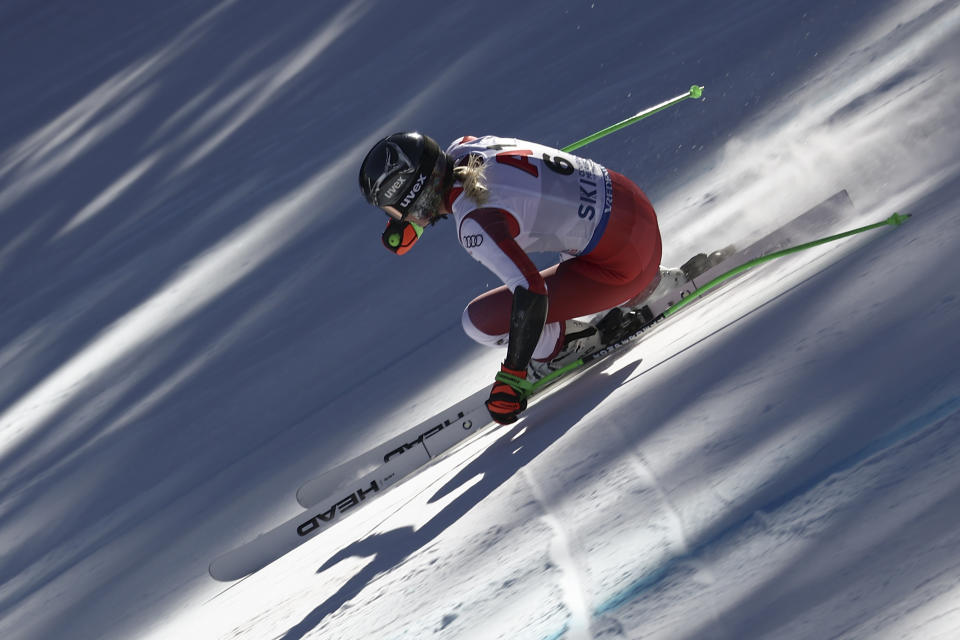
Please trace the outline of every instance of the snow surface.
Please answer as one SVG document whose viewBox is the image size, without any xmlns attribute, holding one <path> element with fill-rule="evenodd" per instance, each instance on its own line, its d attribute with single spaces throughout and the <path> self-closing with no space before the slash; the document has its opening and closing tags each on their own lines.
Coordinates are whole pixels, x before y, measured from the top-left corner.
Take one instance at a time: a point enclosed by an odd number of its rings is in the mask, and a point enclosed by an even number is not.
<svg viewBox="0 0 960 640">
<path fill-rule="evenodd" d="M 223 638 L 778 638 L 960 638 L 960 267 L 960 126 L 960 3 L 933 0 L 487 3 L 101 0 L 95 3 L 5 0 L 0 5 L 0 637 L 6 639 Z M 667 263 L 766 232 L 844 187 L 859 212 L 845 229 L 910 212 L 910 223 L 774 262 L 684 313 L 633 350 L 533 406 L 518 426 L 495 430 L 265 570 L 231 586 L 208 577 L 209 559 L 294 514 L 298 484 L 491 382 L 501 354 L 480 350 L 459 329 L 461 308 L 495 281 L 454 244 L 449 224 L 429 230 L 414 253 L 399 259 L 379 247 L 383 217 L 361 202 L 354 177 L 359 161 L 375 139 L 398 130 L 418 128 L 445 142 L 463 133 L 511 135 L 561 146 L 685 90 L 693 83 L 706 85 L 705 94 L 581 150 L 645 187 L 661 215 Z"/>
</svg>

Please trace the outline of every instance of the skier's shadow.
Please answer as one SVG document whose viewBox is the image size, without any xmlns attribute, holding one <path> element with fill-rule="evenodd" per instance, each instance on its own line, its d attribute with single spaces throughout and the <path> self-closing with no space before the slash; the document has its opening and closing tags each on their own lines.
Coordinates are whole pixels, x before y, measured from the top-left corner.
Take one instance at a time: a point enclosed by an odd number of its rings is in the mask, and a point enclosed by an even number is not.
<svg viewBox="0 0 960 640">
<path fill-rule="evenodd" d="M 610 375 L 587 372 L 582 380 L 535 405 L 528 410 L 525 420 L 507 431 L 474 460 L 463 468 L 430 498 L 434 502 L 453 492 L 480 474 L 482 479 L 465 491 L 417 530 L 409 526 L 371 535 L 341 550 L 318 569 L 318 574 L 349 557 L 374 557 L 371 561 L 337 591 L 284 634 L 280 640 L 299 640 L 323 622 L 326 617 L 360 594 L 376 577 L 399 566 L 457 521 L 565 434 L 596 406 L 597 400 L 611 393 L 625 381 L 640 363 L 639 361 Z"/>
</svg>

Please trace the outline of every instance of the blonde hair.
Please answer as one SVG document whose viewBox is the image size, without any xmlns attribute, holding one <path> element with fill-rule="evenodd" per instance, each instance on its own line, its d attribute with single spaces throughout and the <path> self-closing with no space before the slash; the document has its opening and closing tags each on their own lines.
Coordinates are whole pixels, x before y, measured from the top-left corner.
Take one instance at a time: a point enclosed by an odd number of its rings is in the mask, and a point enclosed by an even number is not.
<svg viewBox="0 0 960 640">
<path fill-rule="evenodd" d="M 479 205 L 485 204 L 489 198 L 490 193 L 486 185 L 485 174 L 485 169 L 483 157 L 477 154 L 469 154 L 466 164 L 454 168 L 454 178 L 463 184 L 464 195 Z"/>
</svg>

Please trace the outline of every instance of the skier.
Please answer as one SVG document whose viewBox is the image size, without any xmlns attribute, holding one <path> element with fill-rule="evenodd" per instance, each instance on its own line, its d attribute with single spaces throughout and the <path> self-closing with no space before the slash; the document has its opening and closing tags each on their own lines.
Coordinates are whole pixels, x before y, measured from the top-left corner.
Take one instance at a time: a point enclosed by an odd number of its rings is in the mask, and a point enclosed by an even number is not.
<svg viewBox="0 0 960 640">
<path fill-rule="evenodd" d="M 359 183 L 366 200 L 385 211 L 390 219 L 383 234 L 383 245 L 400 256 L 410 250 L 425 228 L 453 214 L 460 243 L 470 255 L 494 272 L 505 284 L 481 295 L 469 303 L 462 314 L 463 329 L 473 339 L 485 345 L 508 345 L 501 372 L 486 404 L 493 419 L 504 424 L 514 422 L 526 407 L 526 394 L 520 381 L 538 378 L 601 347 L 601 337 L 596 327 L 577 318 L 618 307 L 633 308 L 682 276 L 678 270 L 666 270 L 661 277 L 661 238 L 655 211 L 646 195 L 629 179 L 593 161 L 535 143 L 493 136 L 459 138 L 443 151 L 433 139 L 420 133 L 406 132 L 385 137 L 370 149 L 360 168 Z M 560 263 L 539 272 L 527 254 L 538 252 L 561 252 Z"/>
</svg>

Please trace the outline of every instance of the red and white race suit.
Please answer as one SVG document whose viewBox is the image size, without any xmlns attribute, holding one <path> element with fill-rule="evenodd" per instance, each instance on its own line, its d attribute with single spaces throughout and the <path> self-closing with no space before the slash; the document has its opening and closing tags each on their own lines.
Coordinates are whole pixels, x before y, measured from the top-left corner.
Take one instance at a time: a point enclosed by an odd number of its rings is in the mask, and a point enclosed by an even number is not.
<svg viewBox="0 0 960 640">
<path fill-rule="evenodd" d="M 464 137 L 453 142 L 446 151 L 461 165 L 471 154 L 483 158 L 485 183 L 490 194 L 482 205 L 468 198 L 461 185 L 455 183 L 450 203 L 460 244 L 473 257 L 497 275 L 505 284 L 473 300 L 464 311 L 463 322 L 466 333 L 483 344 L 505 344 L 509 329 L 513 290 L 518 286 L 549 296 L 548 318 L 533 358 L 550 359 L 563 341 L 562 321 L 608 309 L 632 298 L 646 288 L 658 273 L 662 248 L 655 211 L 644 193 L 633 182 L 593 161 L 535 143 L 486 135 L 482 138 Z M 540 273 L 528 255 L 538 252 L 560 252 L 564 260 Z"/>
</svg>

